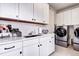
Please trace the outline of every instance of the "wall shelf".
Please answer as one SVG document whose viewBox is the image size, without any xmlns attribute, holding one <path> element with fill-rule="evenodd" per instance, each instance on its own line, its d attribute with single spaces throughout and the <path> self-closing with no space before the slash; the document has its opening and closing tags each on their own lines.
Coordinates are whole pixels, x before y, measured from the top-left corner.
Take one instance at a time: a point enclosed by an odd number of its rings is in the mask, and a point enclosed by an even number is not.
<svg viewBox="0 0 79 59">
<path fill-rule="evenodd" d="M 34 22 L 30 21 L 26 21 L 17 19 L 8 18 L 2 17 L 0 17 L 0 20 L 9 21 L 17 22 L 26 23 L 36 24 L 43 25 L 49 25 L 45 23 Z"/>
</svg>

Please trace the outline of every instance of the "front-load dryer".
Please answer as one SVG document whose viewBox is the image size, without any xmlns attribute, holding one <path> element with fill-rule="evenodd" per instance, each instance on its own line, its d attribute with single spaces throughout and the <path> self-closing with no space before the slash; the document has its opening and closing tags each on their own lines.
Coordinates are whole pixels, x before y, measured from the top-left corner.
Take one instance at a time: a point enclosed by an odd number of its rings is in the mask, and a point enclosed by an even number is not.
<svg viewBox="0 0 79 59">
<path fill-rule="evenodd" d="M 73 43 L 73 47 L 74 49 L 79 51 L 79 25 L 74 25 L 74 34 Z"/>
<path fill-rule="evenodd" d="M 68 41 L 69 37 L 69 31 L 68 26 L 57 26 L 55 31 L 56 37 L 56 44 L 64 47 L 68 47 L 69 43 L 69 39 Z"/>
</svg>

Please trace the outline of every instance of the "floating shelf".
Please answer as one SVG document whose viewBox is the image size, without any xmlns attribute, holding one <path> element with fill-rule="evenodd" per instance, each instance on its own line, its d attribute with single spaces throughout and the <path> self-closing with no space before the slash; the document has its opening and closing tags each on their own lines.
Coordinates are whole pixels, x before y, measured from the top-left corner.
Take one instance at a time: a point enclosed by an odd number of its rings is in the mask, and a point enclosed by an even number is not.
<svg viewBox="0 0 79 59">
<path fill-rule="evenodd" d="M 28 23 L 36 24 L 45 25 L 49 25 L 45 23 L 34 22 L 30 21 L 27 21 L 16 19 L 9 18 L 1 17 L 0 16 L 0 20 L 10 21 L 17 22 Z"/>
</svg>

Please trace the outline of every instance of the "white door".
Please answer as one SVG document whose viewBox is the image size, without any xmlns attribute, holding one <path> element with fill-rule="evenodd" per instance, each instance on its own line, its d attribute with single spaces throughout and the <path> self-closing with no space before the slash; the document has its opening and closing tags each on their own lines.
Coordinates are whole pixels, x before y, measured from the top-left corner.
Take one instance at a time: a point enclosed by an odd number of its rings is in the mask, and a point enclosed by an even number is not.
<svg viewBox="0 0 79 59">
<path fill-rule="evenodd" d="M 44 23 L 48 24 L 49 22 L 49 5 L 45 3 L 43 5 L 43 15 L 44 15 L 43 19 L 43 23 Z"/>
<path fill-rule="evenodd" d="M 43 3 L 34 3 L 34 21 L 41 23 L 42 23 L 43 17 Z"/>
<path fill-rule="evenodd" d="M 61 26 L 64 25 L 63 20 L 64 22 L 63 18 L 64 19 L 63 15 L 64 17 L 63 13 L 64 12 L 59 12 L 61 13 L 56 14 L 56 24 L 57 26 Z"/>
<path fill-rule="evenodd" d="M 55 42 L 53 37 L 50 37 L 48 41 L 47 46 L 48 50 L 47 48 L 48 53 L 47 54 L 49 55 L 55 51 Z"/>
<path fill-rule="evenodd" d="M 0 17 L 13 18 L 15 19 L 18 18 L 18 4 L 16 3 L 0 3 Z"/>
<path fill-rule="evenodd" d="M 19 49 L 11 50 L 13 51 L 6 52 L 0 55 L 1 56 L 22 56 L 22 49 L 20 47 Z"/>
<path fill-rule="evenodd" d="M 64 12 L 64 25 L 72 25 L 71 13 L 71 10 L 68 10 Z"/>
<path fill-rule="evenodd" d="M 33 3 L 20 3 L 19 6 L 19 19 L 21 20 L 28 21 L 32 21 L 33 17 Z"/>
<path fill-rule="evenodd" d="M 72 24 L 75 25 L 79 24 L 79 6 L 78 8 L 72 9 Z"/>
<path fill-rule="evenodd" d="M 32 45 L 23 47 L 23 56 L 39 56 L 39 48 L 38 44 L 34 44 Z"/>
<path fill-rule="evenodd" d="M 42 41 L 44 42 L 40 42 L 40 56 L 48 56 L 47 51 L 47 41 Z"/>
</svg>

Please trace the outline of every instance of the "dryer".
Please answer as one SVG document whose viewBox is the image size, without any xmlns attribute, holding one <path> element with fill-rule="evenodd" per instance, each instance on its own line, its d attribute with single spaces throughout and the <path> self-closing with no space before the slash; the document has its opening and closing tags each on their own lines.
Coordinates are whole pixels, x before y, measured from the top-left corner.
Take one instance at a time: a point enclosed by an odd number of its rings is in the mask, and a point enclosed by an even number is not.
<svg viewBox="0 0 79 59">
<path fill-rule="evenodd" d="M 55 31 L 56 37 L 56 44 L 64 47 L 68 47 L 69 43 L 69 39 L 68 41 L 69 37 L 69 31 L 68 26 L 57 26 Z"/>
<path fill-rule="evenodd" d="M 74 34 L 73 43 L 73 47 L 74 49 L 79 51 L 79 25 L 74 25 Z"/>
</svg>

